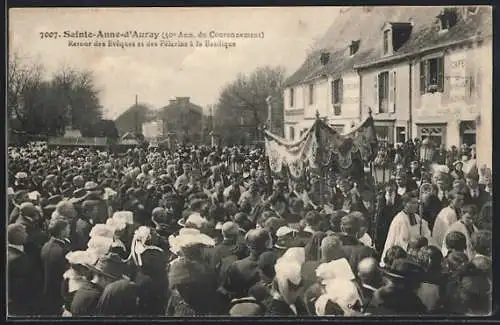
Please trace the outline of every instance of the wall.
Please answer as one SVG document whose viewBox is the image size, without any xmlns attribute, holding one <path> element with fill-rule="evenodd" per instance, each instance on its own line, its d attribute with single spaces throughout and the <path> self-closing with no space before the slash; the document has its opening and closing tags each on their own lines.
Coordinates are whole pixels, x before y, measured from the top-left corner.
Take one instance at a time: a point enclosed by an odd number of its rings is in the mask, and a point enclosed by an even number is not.
<svg viewBox="0 0 500 325">
<path fill-rule="evenodd" d="M 492 103 L 492 73 L 493 69 L 492 64 L 493 60 L 492 49 L 492 44 L 490 40 L 488 43 L 484 45 L 477 51 L 478 64 L 478 74 L 480 78 L 480 81 L 478 85 L 479 91 L 478 93 L 479 97 L 479 115 L 476 134 L 477 138 L 477 161 L 479 166 L 486 164 L 490 169 L 492 166 L 492 139 L 493 135 L 492 120 L 492 112 L 493 108 Z"/>
<path fill-rule="evenodd" d="M 474 121 L 479 113 L 479 106 L 478 104 L 481 79 L 478 74 L 478 58 L 479 48 L 467 46 L 468 47 L 450 48 L 443 52 L 434 53 L 414 61 L 413 76 L 413 133 L 415 138 L 417 135 L 418 125 L 426 124 L 441 123 L 446 124 L 446 146 L 449 147 L 453 145 L 460 146 L 460 121 Z M 444 56 L 444 92 L 428 93 L 420 94 L 420 62 L 426 59 L 435 57 L 438 56 Z"/>
<path fill-rule="evenodd" d="M 162 122 L 153 121 L 151 122 L 142 124 L 142 133 L 146 139 L 155 139 L 158 137 L 162 136 Z"/>
<path fill-rule="evenodd" d="M 407 61 L 402 63 L 392 64 L 387 66 L 360 71 L 362 88 L 362 118 L 366 117 L 368 114 L 368 108 L 371 108 L 375 120 L 398 120 L 405 121 L 409 119 L 409 65 Z M 379 73 L 385 72 L 385 71 L 389 72 L 389 76 L 392 72 L 396 73 L 394 81 L 396 88 L 393 101 L 390 98 L 389 105 L 391 105 L 394 100 L 395 106 L 394 112 L 386 113 L 379 113 L 377 99 L 378 101 L 378 87 L 375 81 Z"/>
<path fill-rule="evenodd" d="M 300 137 L 300 133 L 303 129 L 307 129 L 312 123 L 316 116 L 317 111 L 321 117 L 327 117 L 329 125 L 343 125 L 347 127 L 353 122 L 358 123 L 360 119 L 359 109 L 360 95 L 359 89 L 360 85 L 359 75 L 355 72 L 350 71 L 342 76 L 343 82 L 343 102 L 341 108 L 341 115 L 335 115 L 332 100 L 332 83 L 335 79 L 331 76 L 314 80 L 314 100 L 312 105 L 309 104 L 309 84 L 298 85 L 294 87 L 294 105 L 290 107 L 290 88 L 284 89 L 285 103 L 285 110 L 284 114 L 285 126 L 285 138 L 290 139 L 290 127 L 295 128 L 295 137 L 296 141 Z"/>
<path fill-rule="evenodd" d="M 402 62 L 374 68 L 359 70 L 361 81 L 361 114 L 362 120 L 368 116 L 369 108 L 371 108 L 373 117 L 376 125 L 384 126 L 392 128 L 390 136 L 394 142 L 397 140 L 397 127 L 405 127 L 406 137 L 408 137 L 408 122 L 410 117 L 409 106 L 410 88 L 409 90 L 410 67 L 408 62 Z M 379 74 L 386 71 L 389 72 L 389 87 L 394 90 L 389 94 L 389 109 L 387 113 L 380 113 L 378 102 L 378 83 L 377 79 Z"/>
</svg>

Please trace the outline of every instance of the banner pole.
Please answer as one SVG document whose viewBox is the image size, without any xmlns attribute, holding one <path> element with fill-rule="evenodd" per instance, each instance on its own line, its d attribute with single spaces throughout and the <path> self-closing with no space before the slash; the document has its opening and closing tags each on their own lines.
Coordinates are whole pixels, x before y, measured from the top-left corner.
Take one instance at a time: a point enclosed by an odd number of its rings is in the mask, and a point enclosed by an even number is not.
<svg viewBox="0 0 500 325">
<path fill-rule="evenodd" d="M 320 186 L 319 190 L 320 194 L 320 205 L 322 209 L 324 205 L 324 167 L 322 161 L 323 155 L 322 148 L 323 148 L 319 130 L 320 124 L 320 116 L 318 111 L 316 111 L 315 133 L 316 135 L 318 149 L 317 156 L 317 161 L 320 180 Z"/>
</svg>

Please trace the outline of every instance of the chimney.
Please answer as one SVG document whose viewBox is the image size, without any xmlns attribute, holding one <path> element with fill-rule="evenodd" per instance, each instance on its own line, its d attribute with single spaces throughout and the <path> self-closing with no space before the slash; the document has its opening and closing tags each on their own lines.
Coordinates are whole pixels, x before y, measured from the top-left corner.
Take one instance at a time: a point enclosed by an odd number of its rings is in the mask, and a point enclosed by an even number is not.
<svg viewBox="0 0 500 325">
<path fill-rule="evenodd" d="M 184 104 L 188 104 L 189 102 L 190 97 L 176 97 L 177 102 L 180 103 Z"/>
</svg>

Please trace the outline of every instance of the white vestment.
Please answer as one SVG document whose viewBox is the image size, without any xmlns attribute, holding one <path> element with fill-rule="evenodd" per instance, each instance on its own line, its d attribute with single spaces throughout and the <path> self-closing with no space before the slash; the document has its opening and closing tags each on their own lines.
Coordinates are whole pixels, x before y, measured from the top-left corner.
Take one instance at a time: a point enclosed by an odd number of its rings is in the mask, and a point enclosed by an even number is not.
<svg viewBox="0 0 500 325">
<path fill-rule="evenodd" d="M 434 241 L 438 248 L 442 249 L 441 248 L 444 242 L 446 233 L 451 225 L 455 223 L 458 219 L 457 215 L 455 210 L 449 206 L 447 206 L 440 211 L 436 218 L 432 232 L 432 236 Z"/>
<path fill-rule="evenodd" d="M 427 221 L 415 214 L 416 224 L 411 226 L 409 215 L 406 212 L 402 211 L 395 216 L 390 225 L 381 260 L 380 265 L 384 266 L 383 260 L 387 252 L 387 250 L 394 246 L 399 246 L 406 251 L 410 241 L 419 237 L 423 237 L 427 238 L 430 245 L 432 240 L 431 235 Z"/>
</svg>

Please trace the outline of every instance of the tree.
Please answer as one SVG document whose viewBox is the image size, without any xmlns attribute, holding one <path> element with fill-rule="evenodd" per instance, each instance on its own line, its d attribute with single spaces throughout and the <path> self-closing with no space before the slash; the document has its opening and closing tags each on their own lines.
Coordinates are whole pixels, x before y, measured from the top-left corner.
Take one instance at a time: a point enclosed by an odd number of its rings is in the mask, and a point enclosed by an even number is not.
<svg viewBox="0 0 500 325">
<path fill-rule="evenodd" d="M 7 96 L 7 115 L 10 122 L 15 121 L 18 123 L 9 123 L 16 129 L 23 130 L 28 117 L 34 111 L 30 110 L 33 108 L 25 103 L 32 101 L 42 83 L 43 67 L 39 62 L 26 62 L 27 60 L 20 55 L 19 52 L 14 52 L 9 56 L 8 69 Z"/>
<path fill-rule="evenodd" d="M 268 119 L 268 106 L 266 99 L 272 95 L 273 117 L 273 126 L 280 128 L 282 124 L 283 104 L 282 92 L 285 79 L 285 69 L 282 67 L 272 67 L 266 66 L 258 68 L 248 75 L 239 74 L 235 80 L 223 88 L 219 96 L 214 116 L 216 130 L 225 139 L 231 138 L 237 142 L 247 141 L 260 138 L 259 133 L 259 129 L 265 125 Z M 276 132 L 282 134 L 282 130 L 275 130 Z"/>
<path fill-rule="evenodd" d="M 85 70 L 81 71 L 66 67 L 62 67 L 47 80 L 43 79 L 43 66 L 36 61 L 29 60 L 15 52 L 9 57 L 7 97 L 7 111 L 11 128 L 17 130 L 21 130 L 29 134 L 58 135 L 64 134 L 65 127 L 69 124 L 86 131 L 95 123 L 102 119 L 102 108 L 98 99 L 99 90 L 95 87 L 92 72 Z"/>
<path fill-rule="evenodd" d="M 100 105 L 98 96 L 99 92 L 94 85 L 94 80 L 92 72 L 87 70 L 78 71 L 68 67 L 62 67 L 52 76 L 52 86 L 54 90 L 54 101 L 60 107 L 64 107 L 64 125 L 71 124 L 77 128 L 84 128 L 102 119 L 102 106 Z"/>
</svg>

